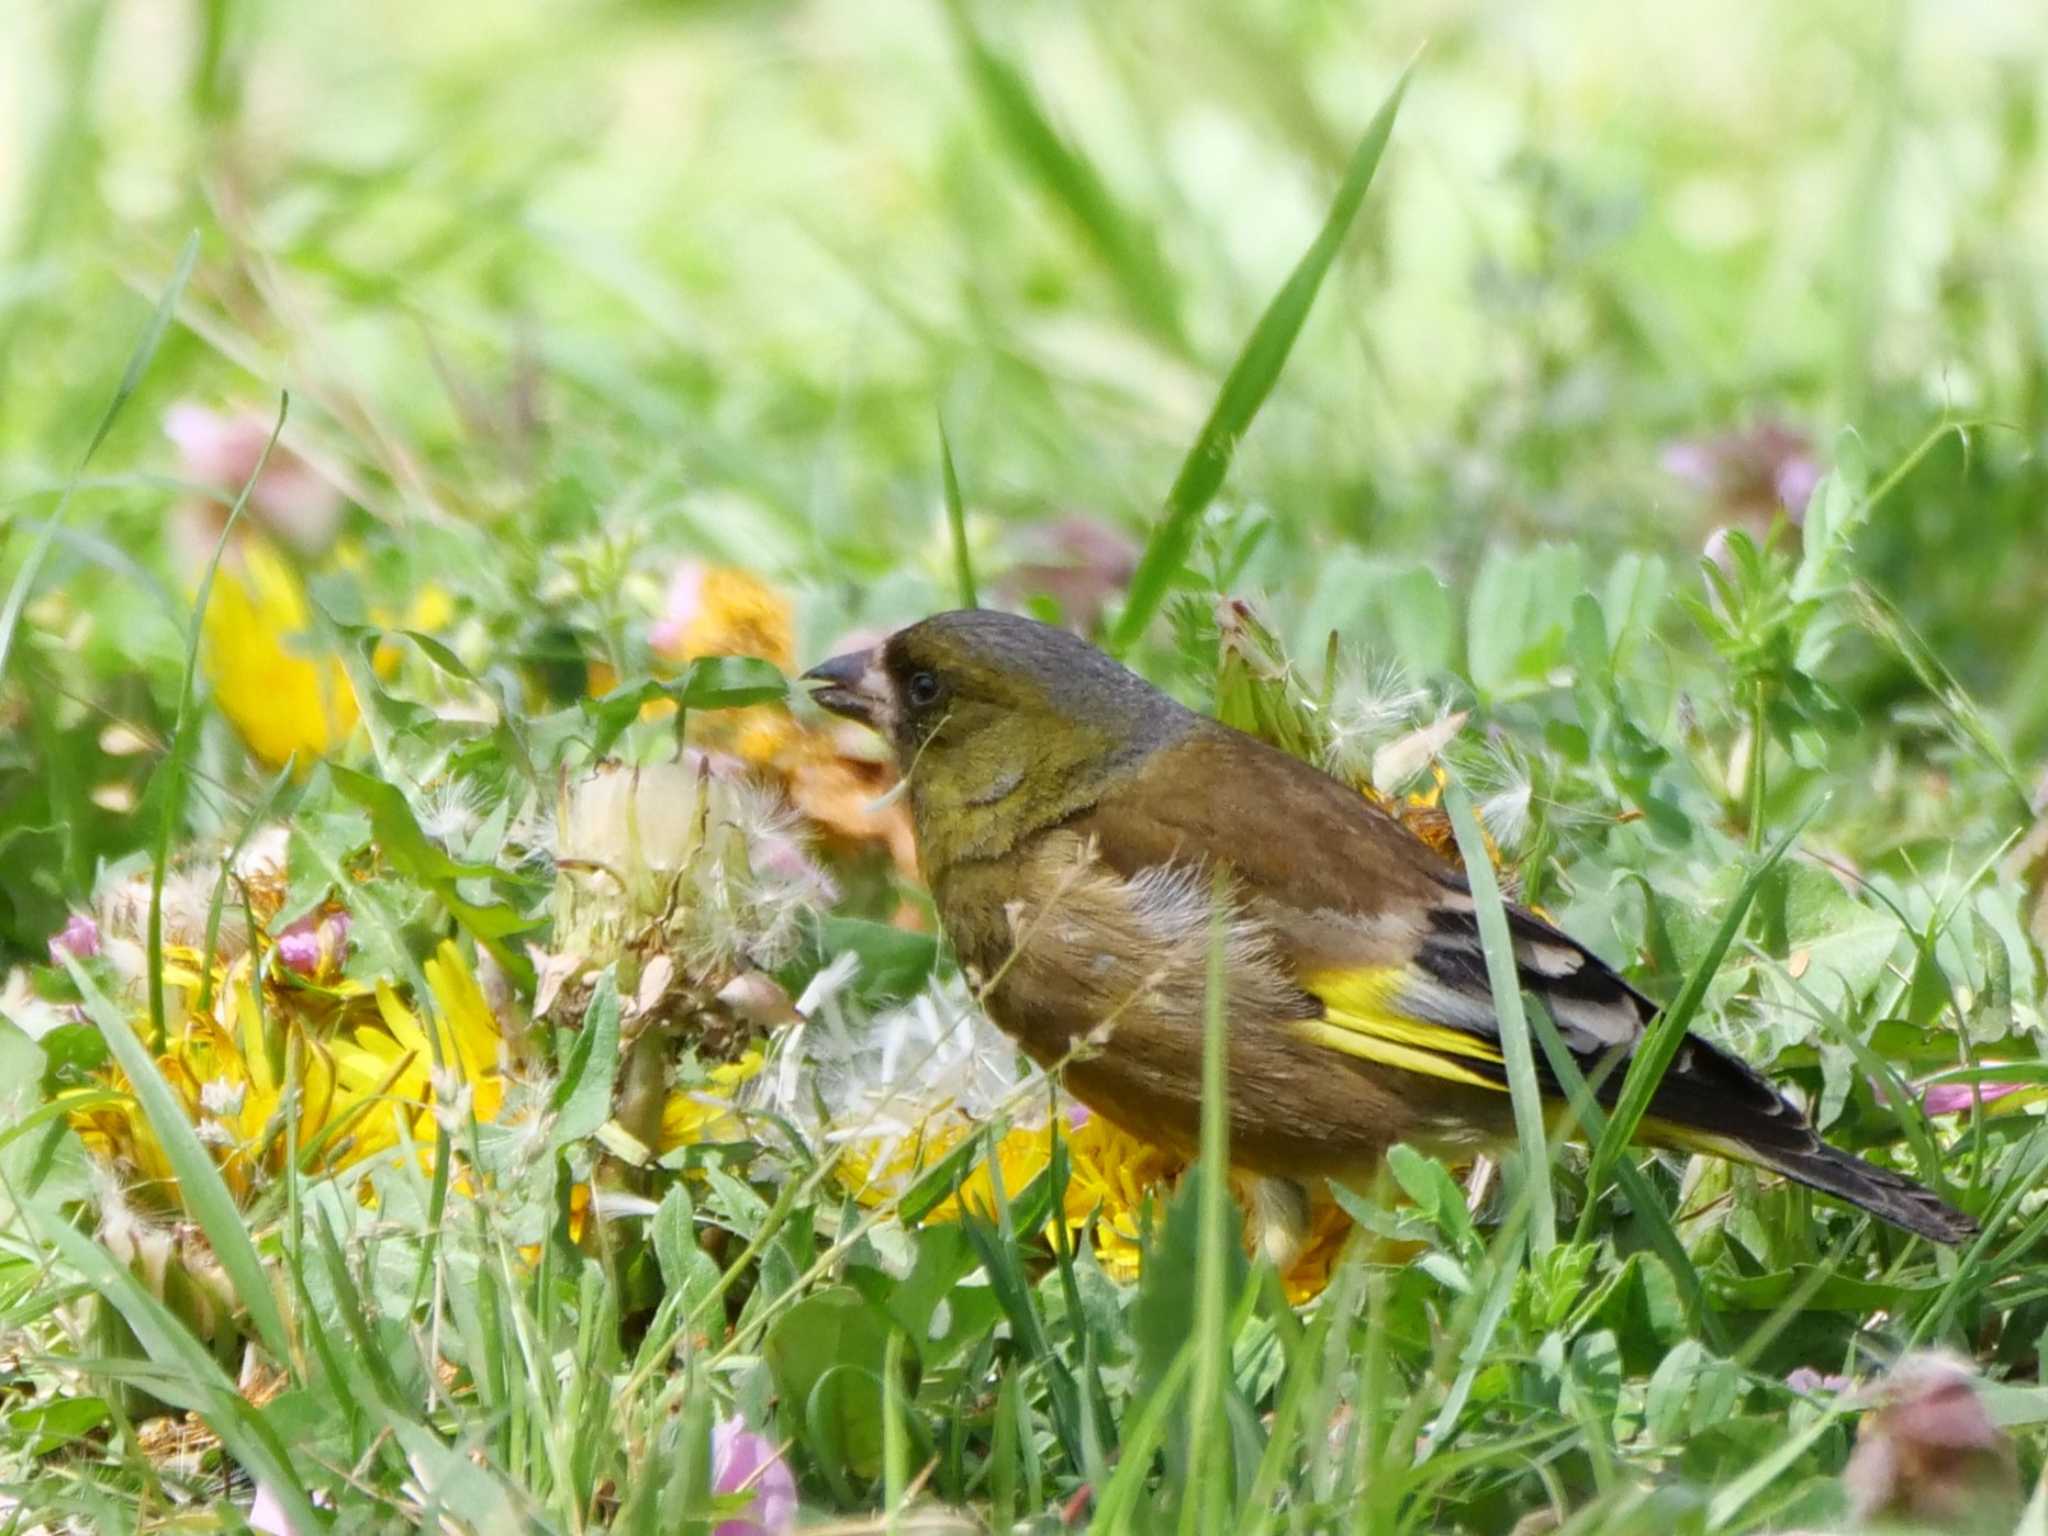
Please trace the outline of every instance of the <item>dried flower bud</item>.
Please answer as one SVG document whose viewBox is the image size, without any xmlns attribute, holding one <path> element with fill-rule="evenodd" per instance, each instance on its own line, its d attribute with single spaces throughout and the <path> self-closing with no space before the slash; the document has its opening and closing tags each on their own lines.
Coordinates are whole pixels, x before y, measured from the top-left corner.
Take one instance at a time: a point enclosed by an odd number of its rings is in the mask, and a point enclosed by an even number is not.
<svg viewBox="0 0 2048 1536">
<path fill-rule="evenodd" d="M 748 1429 L 743 1419 L 734 1417 L 719 1420 L 712 1429 L 712 1492 L 719 1495 L 749 1493 L 754 1497 L 742 1516 L 719 1523 L 713 1536 L 780 1536 L 794 1527 L 798 1506 L 793 1473 L 771 1440 Z"/>
<path fill-rule="evenodd" d="M 1891 1524 L 1956 1531 L 2009 1532 L 2018 1518 L 2020 1499 L 2015 1451 L 2008 1436 L 1993 1423 L 1977 1390 L 1977 1374 L 1966 1361 L 1939 1351 L 1923 1351 L 1902 1358 L 1877 1390 L 1842 1478 L 1853 1518 L 1861 1525 Z"/>
<path fill-rule="evenodd" d="M 334 911 L 304 918 L 288 926 L 275 937 L 278 962 L 288 969 L 309 977 L 319 977 L 337 971 L 346 955 L 350 922 L 346 911 Z"/>
<path fill-rule="evenodd" d="M 97 955 L 101 946 L 100 927 L 91 916 L 72 912 L 62 928 L 47 941 L 51 964 L 62 967 L 66 956 L 81 960 Z"/>
<path fill-rule="evenodd" d="M 271 436 L 272 421 L 255 412 L 225 414 L 182 401 L 165 412 L 163 430 L 177 450 L 184 477 L 228 497 L 237 495 L 255 472 Z M 306 556 L 325 551 L 338 531 L 345 503 L 342 493 L 296 453 L 280 444 L 273 449 L 248 502 L 249 512 L 272 533 Z"/>
</svg>

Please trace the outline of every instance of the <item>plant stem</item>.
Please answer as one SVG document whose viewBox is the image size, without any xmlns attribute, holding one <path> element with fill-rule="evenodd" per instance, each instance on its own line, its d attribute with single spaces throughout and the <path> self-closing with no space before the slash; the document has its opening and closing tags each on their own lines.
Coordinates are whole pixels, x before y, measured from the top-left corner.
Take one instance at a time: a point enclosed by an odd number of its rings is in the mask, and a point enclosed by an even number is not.
<svg viewBox="0 0 2048 1536">
<path fill-rule="evenodd" d="M 1748 811 L 1747 844 L 1752 854 L 1762 851 L 1764 836 L 1766 780 L 1765 759 L 1767 741 L 1766 730 L 1766 684 L 1759 680 L 1755 685 L 1751 707 L 1749 759 L 1747 765 L 1747 801 Z"/>
</svg>

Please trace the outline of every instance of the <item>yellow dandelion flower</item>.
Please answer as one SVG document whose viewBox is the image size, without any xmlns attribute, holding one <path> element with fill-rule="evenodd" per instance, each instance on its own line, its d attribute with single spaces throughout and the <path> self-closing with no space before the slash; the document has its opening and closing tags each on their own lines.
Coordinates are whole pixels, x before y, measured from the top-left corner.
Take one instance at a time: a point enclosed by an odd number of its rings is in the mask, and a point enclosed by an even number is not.
<svg viewBox="0 0 2048 1536">
<path fill-rule="evenodd" d="M 1173 1154 L 1129 1134 L 1101 1116 L 1091 1116 L 1065 1133 L 1069 1173 L 1060 1220 L 1072 1239 L 1086 1232 L 1105 1271 L 1129 1281 L 1139 1274 L 1145 1201 L 1165 1189 L 1184 1166 Z M 914 1136 L 851 1146 L 839 1174 L 856 1198 L 872 1205 L 903 1189 L 980 1129 L 960 1114 L 932 1117 Z M 1013 1199 L 1050 1166 L 1053 1130 L 1050 1124 L 1013 1127 L 994 1142 L 993 1155 L 1006 1197 Z M 957 1221 L 964 1211 L 993 1218 L 997 1207 L 987 1159 L 970 1168 L 958 1188 L 923 1217 L 926 1222 Z M 1053 1222 L 1047 1223 L 1046 1239 L 1054 1240 Z"/>
<path fill-rule="evenodd" d="M 1133 1135 L 1103 1116 L 1090 1114 L 1064 1132 L 1069 1174 L 1061 1216 L 1071 1240 L 1086 1234 L 1102 1270 L 1121 1282 L 1131 1283 L 1141 1276 L 1148 1202 L 1162 1198 L 1188 1166 L 1181 1156 Z M 872 1206 L 902 1191 L 980 1129 L 962 1114 L 955 1112 L 932 1116 L 914 1135 L 852 1143 L 840 1165 L 840 1179 L 858 1200 Z M 1298 1305 L 1325 1290 L 1353 1226 L 1349 1218 L 1326 1193 L 1313 1200 L 1308 1235 L 1302 1251 L 1282 1279 L 1288 1297 Z M 995 1141 L 992 1156 L 1006 1195 L 1012 1199 L 1051 1166 L 1052 1129 L 1049 1124 L 1014 1127 Z M 959 1187 L 923 1217 L 926 1222 L 958 1221 L 964 1210 L 989 1219 L 995 1216 L 994 1184 L 986 1158 L 963 1176 Z M 1246 1205 L 1245 1251 L 1256 1252 L 1258 1236 Z M 1054 1224 L 1048 1221 L 1044 1236 L 1049 1244 L 1055 1240 Z"/>
<path fill-rule="evenodd" d="M 382 607 L 371 609 L 371 621 L 383 629 L 399 629 L 432 635 L 443 629 L 454 619 L 455 599 L 449 591 L 438 583 L 428 582 L 420 588 L 404 612 Z M 403 650 L 398 642 L 386 639 L 379 641 L 372 654 L 372 666 L 379 677 L 388 679 L 395 674 L 402 660 Z"/>
<path fill-rule="evenodd" d="M 318 1045 L 301 1035 L 285 1046 L 296 1059 L 276 1060 L 279 1042 L 265 1038 L 269 1010 L 257 1002 L 251 966 L 245 956 L 221 977 L 219 1017 L 187 1012 L 157 1063 L 237 1199 L 243 1199 L 281 1166 L 284 1144 L 281 1110 L 287 1074 L 295 1074 L 300 1089 L 297 1135 L 302 1147 L 319 1137 L 337 1110 L 332 1065 Z M 172 1209 L 182 1204 L 182 1194 L 154 1130 L 131 1098 L 82 1110 L 72 1117 L 85 1145 L 107 1163 L 132 1175 L 131 1193 L 146 1203 Z M 167 978 L 176 986 L 182 978 L 167 967 Z"/>
<path fill-rule="evenodd" d="M 733 1108 L 740 1087 L 760 1074 L 764 1063 L 763 1051 L 757 1046 L 751 1046 L 736 1060 L 711 1067 L 706 1085 L 695 1088 L 678 1088 L 664 1101 L 656 1151 L 663 1154 L 684 1146 L 740 1140 L 746 1136 L 745 1123 Z"/>
<path fill-rule="evenodd" d="M 205 668 L 219 706 L 253 752 L 267 762 L 279 765 L 296 754 L 302 769 L 340 744 L 355 729 L 358 705 L 338 657 L 310 650 L 311 614 L 303 588 L 291 566 L 269 546 L 253 538 L 242 545 L 233 565 L 222 563 L 213 588 L 202 628 Z"/>
<path fill-rule="evenodd" d="M 784 595 L 745 570 L 685 560 L 672 574 L 661 613 L 648 632 L 649 644 L 659 660 L 677 664 L 715 655 L 759 657 L 787 672 L 794 670 L 793 606 Z M 762 705 L 735 711 L 721 718 L 714 728 L 717 744 L 758 767 L 771 764 L 792 747 L 802 732 L 780 705 Z M 643 709 L 643 719 L 673 713 L 673 705 L 660 699 Z"/>
<path fill-rule="evenodd" d="M 348 982 L 320 988 L 260 985 L 254 956 L 215 966 L 217 1000 L 213 1014 L 197 1012 L 190 1000 L 157 1062 L 237 1199 L 246 1199 L 283 1169 L 286 1103 L 297 1109 L 292 1139 L 308 1170 L 336 1170 L 388 1150 L 400 1142 L 398 1115 L 405 1117 L 416 1140 L 431 1145 L 436 1094 L 433 1047 L 412 1008 L 385 985 L 371 998 Z M 504 1105 L 503 1035 L 461 950 L 451 940 L 425 964 L 445 1084 L 457 1083 L 482 1121 L 497 1119 Z M 103 1162 L 129 1176 L 133 1194 L 152 1205 L 176 1210 L 183 1202 L 163 1149 L 117 1071 L 108 1080 L 123 1096 L 114 1103 L 84 1103 L 71 1117 L 85 1144 Z M 178 956 L 166 973 L 174 987 L 197 991 L 199 958 Z M 322 1039 L 315 1022 L 324 1019 L 333 1032 Z"/>
<path fill-rule="evenodd" d="M 745 570 L 686 560 L 674 571 L 665 597 L 663 611 L 648 635 L 656 655 L 675 663 L 712 655 L 750 656 L 768 660 L 786 672 L 794 668 L 794 640 L 791 604 L 783 595 Z"/>
<path fill-rule="evenodd" d="M 1070 1229 L 1077 1230 L 1094 1214 L 1092 1233 L 1096 1255 L 1107 1272 L 1120 1279 L 1133 1280 L 1139 1274 L 1143 1236 L 1142 1217 L 1146 1201 L 1156 1191 L 1163 1192 L 1184 1166 L 1175 1155 L 1128 1133 L 1102 1115 L 1092 1115 L 1067 1135 L 1071 1171 L 1064 1205 Z"/>
</svg>

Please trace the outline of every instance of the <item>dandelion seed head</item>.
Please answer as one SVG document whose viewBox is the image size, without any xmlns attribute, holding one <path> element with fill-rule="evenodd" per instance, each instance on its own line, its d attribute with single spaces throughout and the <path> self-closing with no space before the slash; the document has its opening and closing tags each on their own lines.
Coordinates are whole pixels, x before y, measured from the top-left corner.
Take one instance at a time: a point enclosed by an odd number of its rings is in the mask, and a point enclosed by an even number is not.
<svg viewBox="0 0 2048 1536">
<path fill-rule="evenodd" d="M 837 888 L 800 843 L 799 823 L 774 791 L 741 777 L 717 774 L 701 756 L 678 763 L 627 769 L 610 765 L 582 778 L 566 794 L 556 837 L 556 947 L 599 966 L 628 948 L 665 951 L 692 978 L 718 978 L 747 968 L 771 970 L 793 955 L 807 913 L 835 898 Z"/>
<path fill-rule="evenodd" d="M 441 1066 L 433 1069 L 430 1074 L 434 1117 L 441 1129 L 452 1137 L 461 1134 L 471 1120 L 475 1106 L 474 1089 L 457 1066 Z"/>
<path fill-rule="evenodd" d="M 1335 775 L 1352 782 L 1368 782 L 1374 753 L 1419 718 L 1429 708 L 1430 696 L 1398 662 L 1370 662 L 1358 657 L 1341 658 L 1326 717 L 1329 739 L 1323 766 Z"/>
<path fill-rule="evenodd" d="M 486 796 L 482 788 L 471 780 L 451 777 L 442 779 L 428 788 L 414 808 L 416 820 L 423 833 L 436 842 L 451 849 L 465 845 L 483 821 Z"/>
<path fill-rule="evenodd" d="M 200 1106 L 203 1112 L 218 1119 L 234 1118 L 240 1114 L 246 1099 L 247 1087 L 246 1083 L 223 1078 L 216 1078 L 203 1083 L 200 1090 Z"/>
<path fill-rule="evenodd" d="M 1528 835 L 1532 824 L 1531 812 L 1533 787 L 1527 778 L 1520 778 L 1481 801 L 1478 807 L 1479 818 L 1498 846 L 1504 849 L 1518 848 Z"/>
</svg>

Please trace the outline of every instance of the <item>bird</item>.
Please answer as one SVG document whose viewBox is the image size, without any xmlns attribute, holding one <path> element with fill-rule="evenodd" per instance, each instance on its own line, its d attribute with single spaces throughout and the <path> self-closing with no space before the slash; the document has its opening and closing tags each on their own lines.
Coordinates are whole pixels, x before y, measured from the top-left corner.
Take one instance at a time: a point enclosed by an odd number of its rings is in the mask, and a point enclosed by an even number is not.
<svg viewBox="0 0 2048 1536">
<path fill-rule="evenodd" d="M 990 1018 L 1091 1110 L 1139 1137 L 1190 1155 L 1199 1145 L 1205 1019 L 1220 945 L 1230 1162 L 1252 1178 L 1266 1252 L 1279 1264 L 1300 1245 L 1313 1187 L 1370 1178 L 1394 1143 L 1457 1161 L 1513 1142 L 1510 1086 L 1473 892 L 1464 873 L 1371 799 L 1305 761 L 1190 709 L 1073 632 L 994 609 L 940 612 L 804 674 L 819 708 L 872 727 L 894 755 L 913 823 L 920 871 L 963 976 Z M 1767 1168 L 1925 1238 L 1957 1245 L 1977 1231 L 1974 1220 L 1916 1182 L 1825 1144 L 1802 1111 L 1749 1065 L 1697 1035 L 1687 1035 L 1666 1069 L 1637 1131 L 1643 1143 Z M 1508 903 L 1505 914 L 1521 988 L 1544 1005 L 1574 1059 L 1609 1103 L 1658 1006 L 1579 942 L 1533 911 Z M 1545 1094 L 1565 1092 L 1539 1061 Z"/>
</svg>

